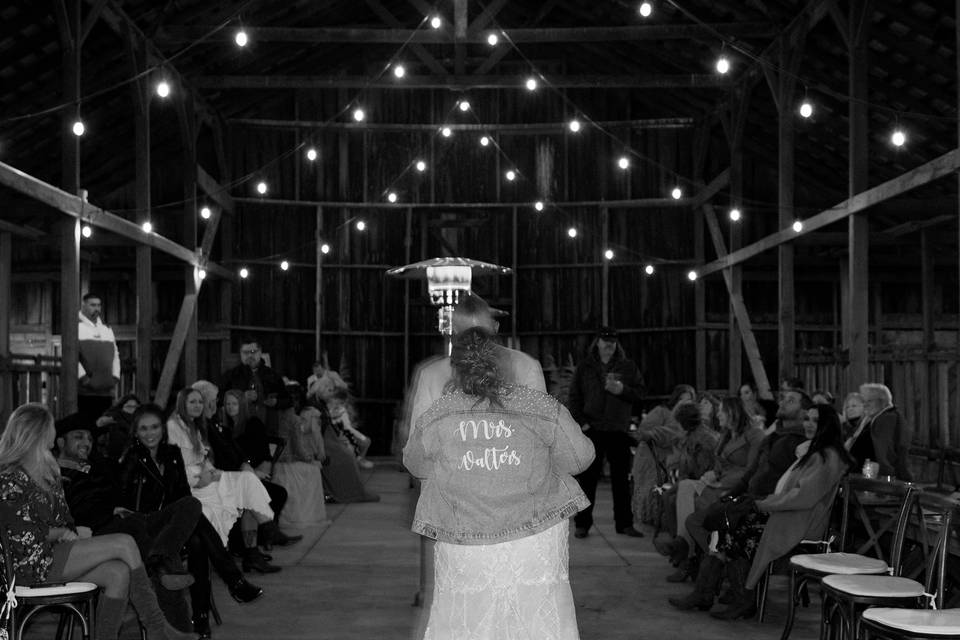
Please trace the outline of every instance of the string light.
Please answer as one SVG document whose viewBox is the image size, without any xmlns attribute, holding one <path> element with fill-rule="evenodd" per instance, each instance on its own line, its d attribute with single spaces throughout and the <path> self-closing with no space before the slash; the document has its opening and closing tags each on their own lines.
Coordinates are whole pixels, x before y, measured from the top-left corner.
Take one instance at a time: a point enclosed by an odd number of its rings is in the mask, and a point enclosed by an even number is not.
<svg viewBox="0 0 960 640">
<path fill-rule="evenodd" d="M 365 221 L 361 220 L 358 220 L 355 226 L 357 230 L 362 232 L 366 229 L 366 225 Z"/>
<path fill-rule="evenodd" d="M 145 221 L 141 226 L 142 229 L 144 233 L 150 233 L 153 231 L 153 227 L 151 222 L 149 221 Z"/>
<path fill-rule="evenodd" d="M 893 132 L 891 136 L 891 143 L 896 147 L 901 147 L 905 144 L 906 140 L 906 135 L 902 129 L 896 128 Z"/>
<path fill-rule="evenodd" d="M 741 213 L 740 209 L 736 208 L 732 208 L 729 212 L 729 218 L 732 222 L 736 222 L 740 221 L 741 217 Z"/>
<path fill-rule="evenodd" d="M 200 210 L 199 214 L 202 219 L 207 220 L 211 218 L 212 212 L 209 206 L 203 206 Z"/>
<path fill-rule="evenodd" d="M 672 198 L 676 200 L 677 200 L 681 199 L 683 194 L 682 189 L 678 186 L 677 186 L 672 189 L 671 194 Z"/>
<path fill-rule="evenodd" d="M 89 224 L 84 224 L 81 229 L 81 234 L 84 238 L 88 238 L 88 239 L 92 236 L 93 232 L 92 228 Z"/>
<path fill-rule="evenodd" d="M 442 19 L 437 15 L 433 15 L 430 20 L 430 26 L 435 30 L 440 28 L 443 24 Z"/>
<path fill-rule="evenodd" d="M 499 36 L 495 33 L 490 33 L 487 37 L 486 41 L 487 41 L 488 45 L 492 47 L 497 45 L 499 41 Z"/>
<path fill-rule="evenodd" d="M 488 146 L 490 143 L 490 138 L 485 135 L 480 138 L 480 145 L 484 147 Z"/>
<path fill-rule="evenodd" d="M 630 159 L 625 156 L 621 156 L 617 162 L 618 167 L 622 170 L 628 169 L 630 165 Z"/>
<path fill-rule="evenodd" d="M 651 3 L 647 1 L 645 1 L 640 4 L 639 9 L 638 8 L 639 15 L 645 18 L 650 17 L 653 11 L 653 7 Z"/>
<path fill-rule="evenodd" d="M 78 137 L 82 136 L 85 132 L 85 127 L 84 123 L 80 120 L 76 120 L 72 126 L 72 131 L 74 135 Z"/>
<path fill-rule="evenodd" d="M 310 147 L 306 152 L 306 157 L 308 161 L 313 162 L 317 159 L 318 155 L 317 151 L 314 147 Z"/>
<path fill-rule="evenodd" d="M 329 244 L 325 243 L 323 243 L 320 248 L 321 253 L 325 255 L 330 253 L 331 248 Z"/>
<path fill-rule="evenodd" d="M 525 85 L 527 90 L 531 92 L 535 91 L 538 87 L 538 83 L 535 77 L 531 77 L 526 80 Z"/>
<path fill-rule="evenodd" d="M 806 119 L 811 117 L 813 113 L 813 105 L 808 101 L 810 100 L 805 99 L 800 106 L 799 111 L 800 116 Z"/>
<path fill-rule="evenodd" d="M 687 278 L 692 282 L 697 280 L 698 276 L 697 272 L 693 270 L 692 270 L 687 273 Z"/>
<path fill-rule="evenodd" d="M 581 130 L 581 124 L 578 119 L 574 118 L 568 122 L 568 127 L 571 132 L 576 133 Z"/>
<path fill-rule="evenodd" d="M 359 107 L 353 111 L 352 116 L 354 120 L 358 122 L 362 122 L 366 117 L 364 109 Z"/>
<path fill-rule="evenodd" d="M 615 255 L 613 250 L 611 249 L 606 249 L 604 252 L 604 258 L 609 261 L 613 259 Z"/>
<path fill-rule="evenodd" d="M 794 232 L 799 233 L 803 230 L 803 225 L 802 221 L 798 220 L 797 220 L 792 223 L 792 228 Z"/>
<path fill-rule="evenodd" d="M 644 271 L 647 276 L 651 276 L 654 274 L 655 270 L 654 266 L 652 264 L 648 264 L 644 267 Z"/>
<path fill-rule="evenodd" d="M 578 230 L 574 227 L 570 227 L 569 229 L 568 227 L 567 233 L 568 237 L 572 238 L 576 238 L 578 234 Z"/>
<path fill-rule="evenodd" d="M 394 76 L 399 79 L 404 77 L 406 73 L 406 70 L 403 64 L 398 64 L 394 66 L 393 71 Z"/>
<path fill-rule="evenodd" d="M 458 102 L 458 107 L 461 112 L 465 112 L 469 111 L 471 106 L 469 100 L 463 99 Z"/>
<path fill-rule="evenodd" d="M 257 183 L 256 188 L 257 193 L 261 195 L 266 195 L 268 188 L 266 181 L 261 181 Z"/>
<path fill-rule="evenodd" d="M 418 172 L 422 173 L 426 171 L 427 166 L 425 161 L 423 160 L 417 160 L 415 164 L 415 168 Z"/>
<path fill-rule="evenodd" d="M 249 271 L 246 267 L 242 267 L 239 271 L 239 275 L 242 279 L 246 279 L 249 275 Z"/>
<path fill-rule="evenodd" d="M 171 89 L 169 84 L 166 80 L 162 80 L 157 83 L 156 88 L 156 94 L 161 98 L 166 98 L 171 94 Z"/>
<path fill-rule="evenodd" d="M 398 196 L 396 192 L 392 191 L 388 193 L 387 198 L 388 202 L 392 203 L 396 203 L 398 198 Z"/>
<path fill-rule="evenodd" d="M 728 58 L 723 54 L 721 54 L 716 63 L 716 71 L 722 75 L 728 73 L 730 69 L 730 63 Z"/>
<path fill-rule="evenodd" d="M 235 35 L 234 40 L 237 46 L 243 48 L 248 44 L 248 36 L 244 29 L 240 28 Z"/>
<path fill-rule="evenodd" d="M 447 138 L 451 137 L 452 133 L 452 129 L 448 126 L 444 126 L 441 130 L 441 135 L 446 138 Z"/>
<path fill-rule="evenodd" d="M 200 280 L 204 280 L 206 278 L 207 274 L 206 270 L 202 268 L 201 267 L 198 271 L 198 276 Z"/>
<path fill-rule="evenodd" d="M 280 270 L 285 271 L 289 270 L 290 264 L 287 260 L 283 260 L 280 264 Z"/>
<path fill-rule="evenodd" d="M 537 212 L 542 212 L 544 209 L 544 203 L 541 201 L 537 201 L 533 204 L 534 208 Z"/>
<path fill-rule="evenodd" d="M 506 180 L 510 181 L 514 181 L 515 180 L 517 176 L 516 172 L 512 169 L 510 169 L 505 172 L 505 176 Z"/>
</svg>

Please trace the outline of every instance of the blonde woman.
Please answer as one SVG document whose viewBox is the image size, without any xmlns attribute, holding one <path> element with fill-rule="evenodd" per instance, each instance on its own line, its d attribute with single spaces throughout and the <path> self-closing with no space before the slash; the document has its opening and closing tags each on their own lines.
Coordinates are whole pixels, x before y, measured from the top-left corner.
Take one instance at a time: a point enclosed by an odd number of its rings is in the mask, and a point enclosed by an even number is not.
<svg viewBox="0 0 960 640">
<path fill-rule="evenodd" d="M 127 534 L 113 534 L 91 537 L 89 529 L 75 527 L 63 494 L 58 465 L 51 452 L 55 441 L 54 418 L 46 408 L 38 404 L 25 404 L 13 412 L 0 439 L 0 507 L 8 532 L 17 582 L 22 585 L 76 580 L 94 583 L 101 588 L 97 609 L 95 637 L 101 640 L 117 638 L 128 602 L 132 604 L 150 640 L 185 640 L 195 638 L 193 634 L 182 633 L 170 626 L 159 607 L 136 543 Z"/>
</svg>

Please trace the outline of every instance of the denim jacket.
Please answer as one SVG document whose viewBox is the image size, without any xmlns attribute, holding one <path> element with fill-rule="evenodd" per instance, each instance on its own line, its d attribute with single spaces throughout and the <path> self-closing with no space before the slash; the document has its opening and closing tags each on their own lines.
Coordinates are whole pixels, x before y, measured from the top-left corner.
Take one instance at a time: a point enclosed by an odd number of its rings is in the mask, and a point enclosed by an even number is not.
<svg viewBox="0 0 960 640">
<path fill-rule="evenodd" d="M 472 545 L 501 543 L 522 538 L 543 531 L 587 507 L 589 502 L 572 475 L 584 471 L 594 459 L 594 447 L 567 410 L 553 397 L 527 387 L 510 387 L 500 407 L 458 391 L 442 395 L 418 421 L 403 452 L 403 461 L 408 470 L 423 481 L 412 529 L 416 533 L 448 543 Z"/>
</svg>

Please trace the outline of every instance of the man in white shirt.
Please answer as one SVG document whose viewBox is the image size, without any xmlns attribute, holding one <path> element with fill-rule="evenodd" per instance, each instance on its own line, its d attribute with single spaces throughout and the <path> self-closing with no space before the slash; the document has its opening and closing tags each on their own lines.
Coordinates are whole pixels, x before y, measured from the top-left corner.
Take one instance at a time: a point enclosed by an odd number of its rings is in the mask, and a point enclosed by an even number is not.
<svg viewBox="0 0 960 640">
<path fill-rule="evenodd" d="M 88 292 L 82 298 L 82 304 L 79 314 L 78 337 L 79 364 L 78 369 L 78 412 L 95 420 L 112 406 L 115 396 L 115 389 L 120 380 L 120 359 L 115 337 L 111 328 L 102 322 L 102 298 L 94 293 Z"/>
</svg>

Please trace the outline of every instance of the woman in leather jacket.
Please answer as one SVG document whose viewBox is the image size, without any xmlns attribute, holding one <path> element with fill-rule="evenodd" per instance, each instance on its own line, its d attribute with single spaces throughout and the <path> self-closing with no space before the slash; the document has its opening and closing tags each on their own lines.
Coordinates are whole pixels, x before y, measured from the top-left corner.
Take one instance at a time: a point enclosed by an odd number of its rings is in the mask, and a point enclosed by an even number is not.
<svg viewBox="0 0 960 640">
<path fill-rule="evenodd" d="M 147 404 L 138 408 L 132 420 L 131 446 L 121 459 L 119 477 L 122 506 L 138 512 L 154 512 L 177 499 L 191 494 L 179 448 L 166 442 L 165 422 L 162 409 L 156 405 Z M 205 517 L 201 517 L 192 536 L 187 541 L 189 568 L 196 581 L 190 588 L 194 627 L 200 638 L 210 638 L 209 612 L 210 608 L 210 564 L 224 581 L 234 599 L 242 603 L 249 602 L 262 595 L 262 589 L 246 581 L 222 542 L 218 533 Z"/>
</svg>

